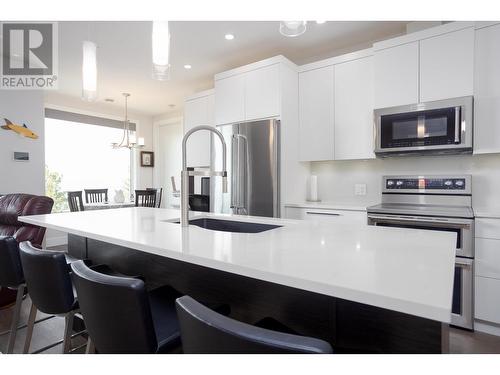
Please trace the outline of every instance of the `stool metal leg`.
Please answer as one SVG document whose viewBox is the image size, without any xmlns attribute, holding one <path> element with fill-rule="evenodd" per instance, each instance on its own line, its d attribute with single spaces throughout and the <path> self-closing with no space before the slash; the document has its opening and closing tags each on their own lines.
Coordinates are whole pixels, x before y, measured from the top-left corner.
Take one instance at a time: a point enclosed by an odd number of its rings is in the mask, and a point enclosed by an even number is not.
<svg viewBox="0 0 500 375">
<path fill-rule="evenodd" d="M 95 354 L 95 347 L 92 340 L 91 341 L 90 335 L 88 338 L 86 350 L 85 354 Z"/>
<path fill-rule="evenodd" d="M 24 285 L 21 285 L 17 290 L 16 303 L 13 312 L 12 318 L 11 329 L 8 342 L 7 353 L 9 354 L 13 353 L 14 345 L 15 343 L 20 315 L 21 307 L 23 299 Z"/>
<path fill-rule="evenodd" d="M 32 302 L 28 321 L 27 326 L 27 330 L 26 334 L 25 345 L 23 350 L 23 354 L 25 354 L 29 353 L 30 346 L 32 338 L 34 326 L 36 318 L 37 313 L 37 309 L 34 303 Z"/>
<path fill-rule="evenodd" d="M 72 334 L 71 334 L 75 312 L 69 312 L 69 313 L 65 315 L 65 327 L 63 345 L 63 354 L 69 353 L 71 350 L 71 342 Z"/>
</svg>

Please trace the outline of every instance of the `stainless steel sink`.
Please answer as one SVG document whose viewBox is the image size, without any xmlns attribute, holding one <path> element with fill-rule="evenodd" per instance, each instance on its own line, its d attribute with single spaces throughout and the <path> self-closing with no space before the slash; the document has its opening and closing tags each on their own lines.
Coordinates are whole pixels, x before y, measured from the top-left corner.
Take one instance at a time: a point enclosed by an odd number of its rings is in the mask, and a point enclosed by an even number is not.
<svg viewBox="0 0 500 375">
<path fill-rule="evenodd" d="M 245 222 L 229 220 L 225 220 L 212 218 L 200 218 L 188 221 L 190 225 L 194 225 L 205 229 L 228 232 L 243 233 L 258 233 L 274 229 L 281 227 L 280 225 L 276 225 L 257 223 Z M 175 221 L 178 225 L 181 221 Z"/>
</svg>

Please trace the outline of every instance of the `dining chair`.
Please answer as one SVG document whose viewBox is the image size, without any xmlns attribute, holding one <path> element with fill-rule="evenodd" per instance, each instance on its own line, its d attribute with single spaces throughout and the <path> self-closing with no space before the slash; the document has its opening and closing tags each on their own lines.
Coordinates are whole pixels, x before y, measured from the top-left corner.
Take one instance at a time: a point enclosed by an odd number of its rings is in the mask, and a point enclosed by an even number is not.
<svg viewBox="0 0 500 375">
<path fill-rule="evenodd" d="M 159 208 L 161 207 L 162 191 L 164 190 L 161 188 L 146 188 L 147 191 L 155 191 L 156 193 L 156 197 L 157 203 L 156 207 Z"/>
<path fill-rule="evenodd" d="M 70 212 L 73 212 L 84 211 L 84 208 L 82 196 L 82 191 L 73 191 L 67 193 L 68 201 Z"/>
<path fill-rule="evenodd" d="M 87 204 L 90 203 L 96 203 L 107 202 L 108 200 L 108 189 L 84 189 L 85 193 L 85 199 Z"/>
<path fill-rule="evenodd" d="M 156 202 L 157 192 L 154 190 L 135 190 L 135 206 L 138 207 L 150 207 L 155 208 L 156 206 Z"/>
</svg>

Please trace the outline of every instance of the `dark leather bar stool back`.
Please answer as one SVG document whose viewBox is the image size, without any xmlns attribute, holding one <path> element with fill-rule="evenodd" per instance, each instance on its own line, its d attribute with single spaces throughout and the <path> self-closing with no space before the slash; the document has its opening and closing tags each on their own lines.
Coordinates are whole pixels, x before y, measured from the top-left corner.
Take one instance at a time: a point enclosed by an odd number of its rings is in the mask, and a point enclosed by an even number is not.
<svg viewBox="0 0 500 375">
<path fill-rule="evenodd" d="M 25 282 L 19 251 L 18 244 L 15 238 L 10 236 L 0 236 L 0 287 L 13 288 L 17 289 L 22 284 Z"/>
<path fill-rule="evenodd" d="M 74 192 L 69 192 L 67 193 L 68 199 L 68 205 L 71 212 L 85 211 L 84 210 L 84 208 L 82 195 L 82 191 L 72 191 Z"/>
<path fill-rule="evenodd" d="M 176 300 L 177 310 L 181 332 L 181 337 L 184 353 L 193 354 L 281 354 L 326 354 L 334 352 L 329 343 L 318 339 L 272 331 L 237 321 L 211 310 L 188 296 L 184 296 Z"/>
<path fill-rule="evenodd" d="M 85 197 L 86 203 L 96 203 L 107 202 L 108 200 L 108 189 L 84 189 L 85 193 Z"/>
<path fill-rule="evenodd" d="M 32 300 L 40 311 L 49 314 L 65 314 L 75 309 L 76 301 L 69 272 L 70 270 L 64 253 L 60 252 L 36 249 L 28 242 L 23 242 L 19 245 L 22 264 L 30 296 Z"/>
<path fill-rule="evenodd" d="M 103 274 L 90 269 L 83 261 L 78 261 L 71 264 L 72 276 L 78 295 L 80 306 L 87 329 L 95 347 L 99 353 L 157 353 L 162 342 L 175 341 L 175 345 L 179 345 L 179 336 L 177 320 L 175 316 L 175 298 L 171 300 L 171 312 L 163 310 L 159 319 L 174 318 L 175 326 L 171 333 L 164 324 L 166 334 L 156 327 L 151 307 L 155 305 L 153 300 L 146 290 L 144 282 L 137 278 L 112 276 Z"/>
</svg>

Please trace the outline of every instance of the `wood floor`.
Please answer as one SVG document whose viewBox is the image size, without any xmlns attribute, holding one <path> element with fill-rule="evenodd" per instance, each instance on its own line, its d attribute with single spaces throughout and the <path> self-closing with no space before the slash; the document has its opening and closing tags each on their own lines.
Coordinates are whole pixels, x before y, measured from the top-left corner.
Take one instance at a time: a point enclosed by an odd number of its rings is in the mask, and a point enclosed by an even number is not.
<svg viewBox="0 0 500 375">
<path fill-rule="evenodd" d="M 500 337 L 478 332 L 470 332 L 458 329 L 450 328 L 450 354 L 500 354 Z M 64 318 L 56 317 L 35 325 L 30 352 L 34 351 L 62 339 L 64 327 Z M 0 310 L 0 332 L 4 332 L 10 328 L 12 308 L 8 308 Z M 18 333 L 14 353 L 21 353 L 23 349 L 26 329 L 21 329 Z M 26 322 L 28 317 L 31 302 L 28 296 L 23 302 L 21 320 L 21 324 Z M 8 338 L 8 334 L 0 337 L 0 351 L 5 353 Z M 61 353 L 62 349 L 62 344 L 43 352 L 46 354 Z M 73 339 L 74 347 L 84 344 L 84 340 L 80 338 Z M 37 320 L 47 315 L 38 313 Z M 74 352 L 77 353 L 83 353 L 84 349 Z"/>
<path fill-rule="evenodd" d="M 55 317 L 35 325 L 30 349 L 30 353 L 56 342 L 62 340 L 64 329 L 64 317 Z M 10 329 L 10 324 L 12 316 L 13 308 L 5 308 L 0 310 L 0 332 L 4 332 Z M 14 349 L 14 353 L 22 353 L 23 351 L 26 334 L 26 328 L 18 330 Z M 27 322 L 31 304 L 29 297 L 26 297 L 23 303 L 19 326 L 23 325 Z M 0 352 L 6 353 L 7 345 L 9 334 L 0 336 Z M 62 353 L 62 344 L 60 344 L 43 352 L 45 354 L 58 354 Z M 80 337 L 73 338 L 73 347 L 84 345 L 86 340 Z M 37 316 L 37 320 L 47 317 L 48 315 L 38 312 Z M 85 347 L 75 352 L 76 354 L 85 352 Z"/>
</svg>

